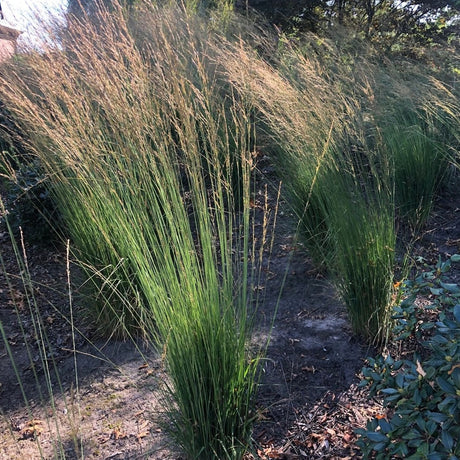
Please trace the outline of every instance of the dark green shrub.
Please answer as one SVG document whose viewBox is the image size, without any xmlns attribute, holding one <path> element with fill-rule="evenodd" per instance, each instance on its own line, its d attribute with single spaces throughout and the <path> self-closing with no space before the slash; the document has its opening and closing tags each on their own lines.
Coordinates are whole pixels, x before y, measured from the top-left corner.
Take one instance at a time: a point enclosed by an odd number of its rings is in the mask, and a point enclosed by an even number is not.
<svg viewBox="0 0 460 460">
<path fill-rule="evenodd" d="M 443 275 L 450 267 L 452 262 L 460 262 L 460 255 L 455 255 L 445 262 L 439 261 L 436 267 L 418 276 L 414 281 L 406 282 L 405 289 L 407 296 L 395 311 L 394 318 L 397 322 L 394 331 L 398 339 L 415 341 L 415 351 L 411 359 L 394 360 L 390 355 L 369 360 L 369 365 L 363 369 L 362 386 L 369 386 L 371 396 L 380 395 L 383 399 L 384 405 L 390 409 L 388 418 L 375 418 L 368 422 L 366 429 L 357 430 L 359 437 L 358 443 L 365 458 L 387 459 L 394 458 L 427 459 L 431 460 L 456 459 L 460 454 L 460 362 L 460 289 L 458 285 L 444 282 Z M 427 293 L 434 300 L 428 307 L 415 304 L 416 296 Z"/>
</svg>

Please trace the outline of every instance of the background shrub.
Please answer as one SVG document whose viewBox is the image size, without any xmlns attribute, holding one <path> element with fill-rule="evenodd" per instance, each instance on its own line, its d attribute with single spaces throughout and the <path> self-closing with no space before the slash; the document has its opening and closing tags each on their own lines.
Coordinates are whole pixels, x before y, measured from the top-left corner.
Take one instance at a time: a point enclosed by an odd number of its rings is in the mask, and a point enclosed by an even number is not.
<svg viewBox="0 0 460 460">
<path fill-rule="evenodd" d="M 390 355 L 369 359 L 369 365 L 362 370 L 363 380 L 361 386 L 369 386 L 370 396 L 378 395 L 383 398 L 384 405 L 389 408 L 389 418 L 373 418 L 364 429 L 358 430 L 359 438 L 358 443 L 366 458 L 420 458 L 435 459 L 456 458 L 460 453 L 460 358 L 460 289 L 457 285 L 444 281 L 444 275 L 453 263 L 460 262 L 460 255 L 454 255 L 445 262 L 439 261 L 436 266 L 404 284 L 405 298 L 395 310 L 395 322 L 394 333 L 397 340 L 414 340 L 417 345 L 413 356 L 408 359 L 395 360 Z M 434 299 L 427 307 L 415 303 L 417 295 L 428 295 Z"/>
</svg>

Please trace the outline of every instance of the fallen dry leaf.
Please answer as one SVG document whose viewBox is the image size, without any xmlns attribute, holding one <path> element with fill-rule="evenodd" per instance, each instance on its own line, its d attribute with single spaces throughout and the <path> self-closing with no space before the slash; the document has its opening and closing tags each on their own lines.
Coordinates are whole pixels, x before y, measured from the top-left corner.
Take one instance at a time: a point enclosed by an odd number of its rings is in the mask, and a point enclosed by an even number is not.
<svg viewBox="0 0 460 460">
<path fill-rule="evenodd" d="M 258 456 L 264 459 L 279 459 L 283 458 L 283 453 L 273 447 L 274 446 L 270 446 L 262 449 L 258 449 Z"/>
<path fill-rule="evenodd" d="M 52 325 L 55 319 L 53 316 L 48 316 L 46 319 L 47 323 L 51 325 L 51 323 Z"/>
<path fill-rule="evenodd" d="M 42 434 L 44 430 L 44 422 L 38 419 L 34 419 L 32 420 L 27 422 L 24 427 L 20 431 L 22 439 L 26 439 L 35 438 Z"/>
<path fill-rule="evenodd" d="M 118 428 L 114 428 L 111 433 L 110 436 L 110 438 L 116 440 L 123 439 L 127 437 L 127 435 L 125 432 Z"/>
<path fill-rule="evenodd" d="M 266 409 L 260 409 L 258 410 L 257 411 L 256 418 L 258 421 L 269 420 L 270 420 L 270 417 L 266 417 L 268 416 L 264 415 L 268 413 L 268 410 Z"/>
<path fill-rule="evenodd" d="M 309 372 L 315 374 L 316 372 L 316 368 L 313 366 L 304 366 L 306 367 L 302 367 L 302 371 L 307 372 Z"/>
<path fill-rule="evenodd" d="M 111 439 L 110 435 L 105 434 L 101 435 L 97 438 L 99 443 L 101 444 L 105 444 L 107 442 Z"/>
<path fill-rule="evenodd" d="M 345 432 L 343 435 L 343 439 L 346 443 L 350 443 L 354 438 L 354 437 L 351 433 Z"/>
<path fill-rule="evenodd" d="M 149 422 L 145 420 L 141 423 L 138 423 L 138 432 L 136 435 L 137 440 L 139 441 L 143 438 L 148 436 L 150 433 L 149 426 Z"/>
<path fill-rule="evenodd" d="M 426 373 L 423 369 L 419 361 L 417 359 L 416 364 L 416 369 L 417 373 L 423 377 L 427 376 L 426 375 Z"/>
<path fill-rule="evenodd" d="M 460 362 L 459 364 L 455 364 L 448 373 L 450 376 L 456 368 L 460 368 Z"/>
<path fill-rule="evenodd" d="M 149 431 L 145 431 L 138 433 L 136 436 L 137 440 L 139 441 L 145 437 L 147 437 L 149 435 Z"/>
<path fill-rule="evenodd" d="M 25 305 L 25 297 L 24 293 L 18 290 L 12 290 L 10 294 L 11 294 L 11 300 L 8 301 L 8 304 L 15 307 L 16 308 L 21 311 L 24 309 Z"/>
<path fill-rule="evenodd" d="M 142 372 L 143 372 L 145 376 L 149 376 L 153 374 L 154 373 L 154 369 L 151 368 L 148 363 L 146 363 L 142 365 L 137 369 Z"/>
</svg>

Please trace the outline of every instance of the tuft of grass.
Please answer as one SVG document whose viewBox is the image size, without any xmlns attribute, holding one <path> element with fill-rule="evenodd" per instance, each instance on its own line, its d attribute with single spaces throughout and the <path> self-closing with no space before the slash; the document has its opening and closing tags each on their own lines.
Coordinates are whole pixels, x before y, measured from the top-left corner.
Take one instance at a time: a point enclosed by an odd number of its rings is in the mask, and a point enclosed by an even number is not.
<svg viewBox="0 0 460 460">
<path fill-rule="evenodd" d="M 456 168 L 460 169 L 460 97 L 458 85 L 455 87 L 455 80 L 453 86 L 447 84 L 437 79 L 430 79 L 431 88 L 431 92 L 437 96 L 424 101 L 423 108 L 434 126 L 436 127 L 437 140 L 443 144 L 443 151 L 450 163 Z"/>
<path fill-rule="evenodd" d="M 190 458 L 240 459 L 250 446 L 253 399 L 257 388 L 259 353 L 248 353 L 247 344 L 252 326 L 250 279 L 256 279 L 255 247 L 250 241 L 250 201 L 253 137 L 249 103 L 216 85 L 219 78 L 211 53 L 214 42 L 201 18 L 186 9 L 149 5 L 130 13 L 115 5 L 110 14 L 101 8 L 96 21 L 69 20 L 61 50 L 55 47 L 26 57 L 20 68 L 11 68 L 3 79 L 8 105 L 31 138 L 30 142 L 50 179 L 52 194 L 63 216 L 78 257 L 101 302 L 92 305 L 95 321 L 106 330 L 130 334 L 140 331 L 162 352 L 170 379 L 165 395 L 168 431 Z M 143 18 L 138 26 L 134 18 Z"/>
<path fill-rule="evenodd" d="M 374 177 L 358 184 L 353 180 L 363 178 L 363 171 L 357 176 L 348 176 L 342 166 L 329 185 L 332 199 L 328 202 L 328 226 L 333 234 L 335 249 L 335 266 L 331 269 L 339 290 L 347 308 L 353 331 L 374 344 L 381 345 L 387 342 L 391 323 L 396 241 L 394 195 L 390 184 L 383 182 L 381 178 Z"/>
<path fill-rule="evenodd" d="M 394 115 L 385 119 L 381 132 L 383 147 L 386 151 L 383 155 L 389 155 L 394 165 L 394 175 L 397 211 L 399 216 L 414 228 L 419 228 L 425 221 L 429 215 L 436 195 L 439 190 L 448 170 L 449 161 L 444 143 L 436 137 L 435 128 L 429 125 L 429 120 L 424 119 L 422 114 L 418 114 L 409 107 L 403 108 L 395 111 Z"/>
<path fill-rule="evenodd" d="M 297 46 L 285 41 L 277 59 L 276 53 L 270 59 L 276 63 L 268 63 L 243 46 L 233 48 L 225 59 L 230 77 L 243 94 L 251 95 L 265 129 L 275 147 L 271 152 L 287 190 L 288 200 L 299 219 L 299 231 L 315 264 L 332 275 L 348 309 L 354 331 L 372 341 L 380 343 L 385 340 L 389 327 L 395 254 L 394 194 L 391 162 L 377 153 L 378 136 L 365 119 L 366 104 L 370 105 L 373 96 L 370 77 L 360 73 L 353 77 L 346 63 L 342 63 L 332 55 L 334 74 L 328 73 L 327 59 L 316 59 L 308 46 Z"/>
<path fill-rule="evenodd" d="M 256 54 L 244 40 L 237 46 L 231 46 L 223 59 L 233 84 L 244 94 L 251 98 L 258 111 L 259 123 L 267 138 L 270 153 L 283 180 L 288 201 L 299 219 L 299 231 L 316 266 L 329 272 L 334 278 L 347 306 L 355 332 L 364 335 L 371 341 L 384 343 L 390 330 L 396 245 L 395 216 L 404 217 L 417 232 L 427 217 L 448 170 L 449 162 L 458 163 L 458 106 L 454 91 L 435 79 L 421 74 L 419 68 L 409 63 L 381 66 L 374 51 L 357 40 L 343 40 L 337 44 L 327 39 L 307 35 L 294 44 L 285 37 L 280 35 L 276 48 L 270 43 L 265 47 L 271 51 Z"/>
<path fill-rule="evenodd" d="M 265 43 L 272 62 L 268 62 L 253 52 L 249 46 L 244 44 L 229 50 L 222 59 L 232 82 L 241 92 L 252 99 L 258 110 L 258 122 L 266 138 L 265 146 L 274 162 L 283 181 L 290 205 L 300 221 L 300 231 L 313 258 L 318 265 L 324 265 L 330 253 L 330 235 L 325 222 L 325 197 L 321 188 L 322 165 L 330 161 L 331 154 L 340 132 L 344 129 L 344 121 L 346 117 L 339 118 L 339 112 L 348 113 L 353 110 L 341 94 L 334 93 L 321 76 L 321 64 L 312 57 L 304 55 L 286 42 L 281 57 L 277 59 L 277 50 L 273 50 L 270 43 Z"/>
</svg>

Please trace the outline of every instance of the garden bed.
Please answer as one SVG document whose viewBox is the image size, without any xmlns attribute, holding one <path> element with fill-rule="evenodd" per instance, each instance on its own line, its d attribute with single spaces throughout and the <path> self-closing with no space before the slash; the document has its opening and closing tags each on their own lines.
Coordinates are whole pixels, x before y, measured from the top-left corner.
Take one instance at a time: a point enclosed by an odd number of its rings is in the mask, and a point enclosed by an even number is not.
<svg viewBox="0 0 460 460">
<path fill-rule="evenodd" d="M 162 360 L 141 340 L 137 343 L 96 337 L 91 325 L 85 321 L 83 308 L 76 291 L 73 306 L 74 330 L 67 322 L 70 316 L 66 264 L 66 248 L 26 244 L 27 260 L 41 317 L 46 327 L 50 369 L 56 364 L 61 381 L 54 378 L 53 401 L 40 396 L 37 381 L 41 384 L 41 390 L 47 395 L 39 342 L 36 337 L 21 280 L 10 276 L 11 287 L 2 273 L 0 291 L 0 317 L 22 384 L 21 389 L 3 343 L 0 349 L 0 398 L 1 420 L 0 457 L 12 459 L 50 457 L 57 454 L 55 442 L 59 440 L 66 458 L 78 458 L 78 449 L 83 446 L 85 459 L 181 458 L 165 437 L 159 424 L 159 385 L 165 378 Z M 294 225 L 286 204 L 281 202 L 273 249 L 265 281 L 260 287 L 262 298 L 260 316 L 254 339 L 259 343 L 266 339 L 274 312 L 278 308 L 257 399 L 257 419 L 254 434 L 256 450 L 261 458 L 359 458 L 354 429 L 365 426 L 368 419 L 385 412 L 378 400 L 369 401 L 365 389 L 358 389 L 360 371 L 366 357 L 375 352 L 352 335 L 344 307 L 336 295 L 333 286 L 324 276 L 313 269 L 302 246 L 294 241 Z M 447 194 L 438 202 L 421 238 L 417 242 L 412 255 L 415 261 L 419 256 L 431 263 L 460 251 L 460 196 L 452 192 Z M 1 236 L 2 252 L 7 273 L 18 274 L 16 258 L 12 250 L 8 235 L 4 232 Z M 457 264 L 449 274 L 452 282 L 460 282 L 460 271 Z M 72 440 L 76 431 L 81 444 L 76 447 Z M 22 390 L 30 403 L 25 406 Z M 76 280 L 72 288 L 79 291 Z M 16 316 L 15 304 L 21 308 Z M 283 289 L 277 305 L 281 285 Z"/>
</svg>

